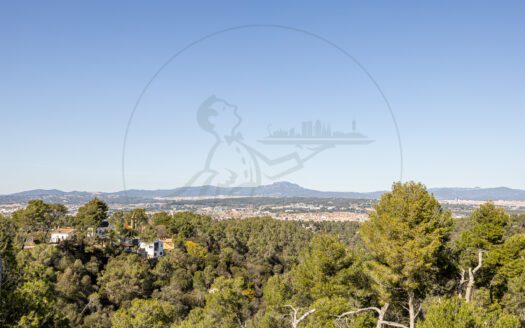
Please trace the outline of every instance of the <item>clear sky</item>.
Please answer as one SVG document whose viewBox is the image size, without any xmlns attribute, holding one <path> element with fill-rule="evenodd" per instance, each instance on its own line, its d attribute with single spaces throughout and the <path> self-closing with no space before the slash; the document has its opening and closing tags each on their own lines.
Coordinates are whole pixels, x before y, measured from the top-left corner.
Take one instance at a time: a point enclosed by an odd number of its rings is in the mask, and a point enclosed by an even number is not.
<svg viewBox="0 0 525 328">
<path fill-rule="evenodd" d="M 271 160 L 294 153 L 304 156 L 311 150 L 293 145 L 268 145 L 258 142 L 274 130 L 295 128 L 299 132 L 303 122 L 320 120 L 340 132 L 351 132 L 354 119 L 359 131 L 375 141 L 368 145 L 339 145 L 318 154 L 303 164 L 302 168 L 279 178 L 320 190 L 370 191 L 384 189 L 400 178 L 401 164 L 396 128 L 375 81 L 388 100 L 396 120 L 403 147 L 403 180 L 420 180 L 428 186 L 494 187 L 503 186 L 525 189 L 525 42 L 525 3 L 521 1 L 346 1 L 335 2 L 279 1 L 206 1 L 1 1 L 0 12 L 0 194 L 38 188 L 70 190 L 107 191 L 123 190 L 122 159 L 124 135 L 132 110 L 149 80 L 167 60 L 187 45 L 211 33 L 237 26 L 258 24 L 279 25 L 299 29 L 326 39 L 331 45 L 309 34 L 278 27 L 245 27 L 215 35 L 194 45 L 170 61 L 145 91 L 129 127 L 125 161 L 126 188 L 171 188 L 184 185 L 203 168 L 216 139 L 198 126 L 196 116 L 200 104 L 212 94 L 236 106 L 242 121 L 238 128 L 244 143 Z M 240 161 L 252 155 L 235 151 L 235 141 L 214 157 L 214 169 L 243 173 Z M 271 173 L 262 172 L 261 184 L 276 181 L 264 178 Z M 346 50 L 361 66 L 340 52 L 337 47 Z M 261 159 L 248 159 L 250 165 L 261 164 Z"/>
</svg>

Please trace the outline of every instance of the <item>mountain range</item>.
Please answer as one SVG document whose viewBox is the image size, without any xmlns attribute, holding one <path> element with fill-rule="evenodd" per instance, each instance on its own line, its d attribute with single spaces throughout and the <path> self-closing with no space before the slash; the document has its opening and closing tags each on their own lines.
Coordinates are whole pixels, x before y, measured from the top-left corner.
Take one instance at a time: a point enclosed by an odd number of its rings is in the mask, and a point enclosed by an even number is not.
<svg viewBox="0 0 525 328">
<path fill-rule="evenodd" d="M 59 202 L 67 204 L 81 204 L 94 197 L 98 197 L 110 203 L 134 203 L 142 201 L 149 202 L 181 197 L 209 197 L 213 196 L 230 197 L 295 197 L 320 198 L 378 199 L 384 191 L 366 192 L 341 192 L 321 191 L 305 188 L 291 182 L 277 182 L 272 184 L 255 187 L 239 187 L 229 188 L 209 186 L 195 187 L 183 187 L 172 189 L 146 190 L 133 189 L 124 191 L 112 192 L 83 192 L 75 191 L 67 192 L 54 189 L 50 190 L 37 189 L 6 195 L 0 195 L 0 203 L 18 203 L 37 198 L 50 202 Z M 498 187 L 496 188 L 432 188 L 428 190 L 441 200 L 452 200 L 456 199 L 481 201 L 490 200 L 506 200 L 525 201 L 525 190 Z"/>
</svg>

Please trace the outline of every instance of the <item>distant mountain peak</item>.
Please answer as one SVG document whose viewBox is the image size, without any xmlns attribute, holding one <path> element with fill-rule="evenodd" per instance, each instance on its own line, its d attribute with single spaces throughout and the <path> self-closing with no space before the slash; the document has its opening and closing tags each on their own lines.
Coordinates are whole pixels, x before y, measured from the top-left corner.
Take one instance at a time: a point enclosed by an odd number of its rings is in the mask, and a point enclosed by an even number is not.
<svg viewBox="0 0 525 328">
<path fill-rule="evenodd" d="M 290 189 L 306 189 L 301 186 L 297 184 L 285 181 L 277 181 L 279 182 L 275 182 L 268 185 L 261 185 L 255 188 L 270 188 L 277 189 L 275 188 Z"/>
<path fill-rule="evenodd" d="M 0 195 L 0 203 L 19 203 L 38 198 L 50 202 L 56 202 L 74 204 L 82 204 L 95 196 L 111 203 L 125 203 L 140 200 L 177 197 L 205 197 L 224 196 L 247 197 L 290 197 L 323 198 L 376 199 L 385 191 L 368 192 L 364 193 L 356 192 L 339 192 L 321 191 L 305 188 L 295 183 L 284 181 L 279 181 L 266 185 L 262 185 L 255 187 L 230 187 L 226 188 L 213 186 L 182 187 L 173 189 L 146 190 L 136 189 L 109 193 L 105 192 L 80 192 L 76 191 L 66 192 L 55 189 L 38 189 L 7 195 Z M 525 201 L 525 191 L 506 187 L 484 188 L 474 187 L 476 188 L 430 188 L 429 191 L 434 194 L 436 198 L 443 200 L 452 200 L 456 199 L 481 201 L 494 200 L 502 200 Z"/>
<path fill-rule="evenodd" d="M 287 181 L 276 181 L 278 182 L 274 182 L 271 184 L 269 185 L 275 185 L 288 186 L 292 186 L 301 187 L 298 184 Z"/>
</svg>

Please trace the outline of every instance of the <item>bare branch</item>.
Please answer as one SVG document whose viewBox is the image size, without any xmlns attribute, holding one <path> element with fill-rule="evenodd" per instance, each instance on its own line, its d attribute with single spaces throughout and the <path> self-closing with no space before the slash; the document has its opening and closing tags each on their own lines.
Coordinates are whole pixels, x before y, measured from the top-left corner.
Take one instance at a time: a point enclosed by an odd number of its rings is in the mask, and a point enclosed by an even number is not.
<svg viewBox="0 0 525 328">
<path fill-rule="evenodd" d="M 288 307 L 292 309 L 294 314 L 297 315 L 298 310 L 293 306 L 289 304 L 285 305 L 284 306 L 284 307 Z"/>
<path fill-rule="evenodd" d="M 465 294 L 465 300 L 466 302 L 470 302 L 473 288 L 474 288 L 475 280 L 475 276 L 474 274 L 482 267 L 483 259 L 483 250 L 479 249 L 478 254 L 478 264 L 474 269 L 470 268 L 469 267 L 468 276 L 469 274 L 467 286 Z"/>
<path fill-rule="evenodd" d="M 409 291 L 408 294 L 408 298 L 409 316 L 410 328 L 415 328 L 416 315 L 415 314 L 414 305 L 415 298 L 414 293 L 413 291 Z"/>
<path fill-rule="evenodd" d="M 384 317 L 389 306 L 389 303 L 385 303 L 385 305 L 380 309 L 376 307 L 368 307 L 346 312 L 340 315 L 336 316 L 336 320 L 339 320 L 344 319 L 348 320 L 348 316 L 357 314 L 368 311 L 374 311 L 379 314 L 377 315 L 379 316 L 376 327 L 381 327 L 384 325 L 400 328 L 410 328 L 400 323 L 399 323 L 387 321 L 383 320 Z"/>
<path fill-rule="evenodd" d="M 316 311 L 316 309 L 311 309 L 313 310 L 310 310 L 303 314 L 297 321 L 297 325 L 301 322 L 307 318 L 305 317 L 307 317 Z"/>
<path fill-rule="evenodd" d="M 359 309 L 353 311 L 349 311 L 337 316 L 335 316 L 339 319 L 343 318 L 344 317 L 360 313 L 368 311 L 374 311 L 378 313 L 379 314 L 381 314 L 381 310 L 379 308 L 375 307 L 369 307 L 365 308 Z"/>
<path fill-rule="evenodd" d="M 478 254 L 478 265 L 474 268 L 472 272 L 475 273 L 482 267 L 483 255 L 483 250 L 479 249 Z"/>
<path fill-rule="evenodd" d="M 467 279 L 465 277 L 465 269 L 461 268 L 460 281 L 459 280 L 458 291 L 458 296 L 461 300 L 462 296 L 462 287 L 467 281 Z"/>
<path fill-rule="evenodd" d="M 422 304 L 420 304 L 415 314 L 416 319 L 417 318 L 422 309 Z"/>
<path fill-rule="evenodd" d="M 399 323 L 386 321 L 381 321 L 381 324 L 386 325 L 393 326 L 391 327 L 405 328 L 409 328 L 409 327 Z"/>
<path fill-rule="evenodd" d="M 292 327 L 295 328 L 297 328 L 299 324 L 303 321 L 310 315 L 316 311 L 316 309 L 313 309 L 308 311 L 304 313 L 301 317 L 297 318 L 299 310 L 293 306 L 289 304 L 283 306 L 291 308 L 293 312 L 291 313 L 290 314 Z"/>
<path fill-rule="evenodd" d="M 460 286 L 468 281 L 467 280 L 465 277 L 465 272 L 466 272 L 462 267 L 461 269 L 461 273 L 460 278 L 461 276 L 460 283 L 459 281 Z"/>
</svg>

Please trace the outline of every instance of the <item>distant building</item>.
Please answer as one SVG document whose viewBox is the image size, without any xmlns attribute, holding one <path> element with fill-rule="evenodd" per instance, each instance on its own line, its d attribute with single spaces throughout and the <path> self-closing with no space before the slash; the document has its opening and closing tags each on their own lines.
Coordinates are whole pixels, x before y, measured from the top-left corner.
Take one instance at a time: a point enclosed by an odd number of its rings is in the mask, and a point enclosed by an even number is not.
<svg viewBox="0 0 525 328">
<path fill-rule="evenodd" d="M 160 240 L 156 240 L 152 242 L 147 242 L 141 241 L 139 244 L 139 254 L 143 254 L 149 258 L 154 258 L 159 257 L 164 255 L 164 246 L 162 241 Z"/>
<path fill-rule="evenodd" d="M 113 225 L 109 224 L 108 220 L 103 220 L 100 225 L 101 226 L 97 227 L 96 232 L 97 237 L 104 239 L 108 237 L 109 230 L 115 230 L 115 228 Z"/>
<path fill-rule="evenodd" d="M 121 241 L 121 245 L 126 253 L 130 253 L 134 251 L 133 250 L 134 248 L 139 246 L 140 241 L 138 238 L 135 238 L 131 239 L 125 239 Z"/>
<path fill-rule="evenodd" d="M 139 246 L 140 242 L 141 241 L 137 238 L 133 238 L 129 239 L 130 238 L 122 240 L 121 244 L 123 247 L 127 247 L 129 248 Z"/>
<path fill-rule="evenodd" d="M 75 229 L 71 228 L 60 228 L 56 229 L 51 232 L 50 243 L 54 243 L 55 244 L 61 242 L 59 241 L 67 240 L 71 239 L 74 235 L 75 233 Z"/>
</svg>

